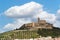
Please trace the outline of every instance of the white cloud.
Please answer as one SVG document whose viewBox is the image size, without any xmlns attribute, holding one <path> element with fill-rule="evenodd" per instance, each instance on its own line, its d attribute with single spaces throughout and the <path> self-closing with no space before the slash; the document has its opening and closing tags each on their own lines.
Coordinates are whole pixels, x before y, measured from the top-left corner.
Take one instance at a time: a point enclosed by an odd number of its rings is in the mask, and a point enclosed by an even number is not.
<svg viewBox="0 0 60 40">
<path fill-rule="evenodd" d="M 55 20 L 57 21 L 54 23 L 54 27 L 56 27 L 60 28 L 60 21 Z"/>
<path fill-rule="evenodd" d="M 19 19 L 18 19 L 12 23 L 7 23 L 9 24 L 5 25 L 4 29 L 11 30 L 21 27 L 22 25 L 26 23 L 30 23 L 31 21 L 31 20 Z"/>
<path fill-rule="evenodd" d="M 12 29 L 19 28 L 22 24 L 30 22 L 33 22 L 31 20 L 37 19 L 37 17 L 41 17 L 40 18 L 45 20 L 50 23 L 52 23 L 58 25 L 54 22 L 57 21 L 56 18 L 55 14 L 48 13 L 47 11 L 44 11 L 43 5 L 40 4 L 35 2 L 29 2 L 31 3 L 27 3 L 23 5 L 19 6 L 14 6 L 10 8 L 6 11 L 5 10 L 5 15 L 9 17 L 16 18 L 14 22 L 12 23 L 8 23 L 7 26 L 6 24 L 4 28 L 7 29 L 11 30 Z M 59 14 L 59 11 L 58 12 Z M 19 18 L 19 19 L 18 20 L 18 18 Z"/>
<path fill-rule="evenodd" d="M 55 27 L 59 27 L 60 29 L 60 8 L 58 11 L 57 9 L 56 20 L 54 24 Z"/>
<path fill-rule="evenodd" d="M 36 13 L 37 15 L 39 11 L 43 11 L 43 5 L 40 4 L 35 2 L 29 2 L 31 3 L 27 3 L 23 5 L 19 6 L 14 6 L 10 8 L 4 12 L 6 16 L 14 18 L 16 18 L 14 22 L 13 23 L 9 23 L 6 25 L 5 25 L 4 29 L 6 29 L 11 30 L 19 27 L 24 23 L 31 22 L 31 21 L 34 15 L 35 17 Z M 20 19 L 23 18 L 25 20 Z M 18 18 L 19 18 L 19 19 L 18 20 Z"/>
<path fill-rule="evenodd" d="M 44 7 L 42 5 L 35 2 L 29 2 L 31 3 L 27 3 L 23 5 L 19 6 L 14 6 L 8 9 L 5 13 L 5 15 L 11 17 L 15 17 L 16 18 L 17 17 L 21 18 L 30 17 L 34 16 L 39 10 L 42 11 L 42 7 Z"/>
<path fill-rule="evenodd" d="M 39 12 L 39 15 L 38 13 L 35 17 L 34 15 L 35 18 L 40 17 L 41 20 L 45 20 L 50 23 L 54 23 L 56 18 L 55 14 L 52 14 L 45 11 L 41 11 L 43 12 Z"/>
<path fill-rule="evenodd" d="M 3 33 L 4 31 L 5 30 L 0 30 L 0 33 Z"/>
<path fill-rule="evenodd" d="M 40 4 L 35 2 L 29 2 L 31 3 L 27 3 L 23 5 L 19 6 L 15 6 L 8 9 L 5 13 L 6 16 L 17 18 L 32 18 L 36 17 L 37 19 L 38 16 L 43 19 L 45 19 L 50 22 L 52 21 L 52 23 L 55 19 L 55 15 L 53 14 L 47 13 L 49 12 L 44 11 L 43 7 L 44 6 Z"/>
<path fill-rule="evenodd" d="M 60 22 L 60 9 L 58 10 L 57 11 L 56 17 L 57 15 L 57 20 L 59 20 Z"/>
<path fill-rule="evenodd" d="M 58 12 L 56 13 L 60 13 L 60 9 L 56 11 Z"/>
</svg>

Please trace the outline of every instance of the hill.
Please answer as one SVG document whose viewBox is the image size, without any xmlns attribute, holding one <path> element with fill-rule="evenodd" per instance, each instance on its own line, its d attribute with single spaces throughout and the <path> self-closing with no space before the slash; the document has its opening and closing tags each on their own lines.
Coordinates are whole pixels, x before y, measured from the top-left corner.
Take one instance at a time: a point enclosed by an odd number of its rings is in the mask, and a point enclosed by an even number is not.
<svg viewBox="0 0 60 40">
<path fill-rule="evenodd" d="M 12 31 L 11 31 L 0 34 L 0 38 L 9 39 L 22 39 L 27 38 L 25 39 L 32 38 L 36 38 L 40 36 L 37 34 L 37 31 L 33 31 L 23 30 L 14 30 Z"/>
<path fill-rule="evenodd" d="M 53 29 L 41 29 L 43 30 L 39 29 L 38 32 L 38 34 L 44 37 L 48 36 L 55 37 L 60 37 L 60 28 L 57 28 L 53 27 Z"/>
<path fill-rule="evenodd" d="M 60 37 L 60 29 L 58 28 L 53 27 L 55 28 L 51 29 L 43 29 L 33 30 L 29 31 L 31 30 L 14 30 L 10 31 L 0 34 L 0 40 L 2 38 L 8 40 L 6 39 L 11 39 L 9 40 L 14 39 L 22 39 L 26 38 L 27 39 L 32 38 L 36 38 L 40 36 L 46 37 L 47 36 L 56 37 Z"/>
</svg>

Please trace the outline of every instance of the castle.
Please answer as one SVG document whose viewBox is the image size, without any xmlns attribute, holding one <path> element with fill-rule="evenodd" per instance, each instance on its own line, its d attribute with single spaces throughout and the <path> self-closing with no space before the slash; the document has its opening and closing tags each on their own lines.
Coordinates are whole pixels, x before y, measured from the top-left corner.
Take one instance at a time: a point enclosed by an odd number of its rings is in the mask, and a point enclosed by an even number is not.
<svg viewBox="0 0 60 40">
<path fill-rule="evenodd" d="M 53 27 L 53 25 L 49 23 L 46 22 L 46 20 L 40 20 L 40 19 L 39 17 L 37 22 L 35 22 L 24 24 L 22 25 L 21 28 L 18 29 L 30 29 L 28 30 L 37 29 L 52 29 Z"/>
</svg>

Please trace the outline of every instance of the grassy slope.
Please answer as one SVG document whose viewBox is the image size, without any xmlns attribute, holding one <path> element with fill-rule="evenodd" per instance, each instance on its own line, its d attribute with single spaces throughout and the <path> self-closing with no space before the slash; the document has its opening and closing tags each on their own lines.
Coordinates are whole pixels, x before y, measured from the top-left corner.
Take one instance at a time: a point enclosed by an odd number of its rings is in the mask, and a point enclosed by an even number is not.
<svg viewBox="0 0 60 40">
<path fill-rule="evenodd" d="M 46 36 L 59 37 L 60 35 L 60 29 L 56 28 L 52 29 L 44 29 L 40 30 L 39 28 L 39 30 L 29 31 L 25 31 L 15 30 L 7 32 L 0 34 L 0 38 L 9 38 L 7 39 L 12 38 L 16 38 L 20 39 L 25 38 L 36 38 L 40 36 Z"/>
<path fill-rule="evenodd" d="M 49 36 L 56 37 L 60 37 L 60 29 L 59 28 L 56 28 L 52 29 L 44 29 L 40 30 L 39 28 L 38 33 L 38 34 L 42 36 Z"/>
<path fill-rule="evenodd" d="M 12 31 L 4 33 L 0 35 L 0 38 L 17 38 L 19 39 L 22 38 L 20 39 L 25 38 L 35 38 L 39 37 L 37 33 L 37 31 L 25 31 L 15 30 L 17 31 Z"/>
</svg>

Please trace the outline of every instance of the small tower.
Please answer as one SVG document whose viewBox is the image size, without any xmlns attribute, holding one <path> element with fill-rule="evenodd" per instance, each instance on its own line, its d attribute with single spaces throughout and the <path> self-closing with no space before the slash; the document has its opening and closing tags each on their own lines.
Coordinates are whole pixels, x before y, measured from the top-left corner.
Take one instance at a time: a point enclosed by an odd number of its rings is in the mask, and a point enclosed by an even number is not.
<svg viewBox="0 0 60 40">
<path fill-rule="evenodd" d="M 34 22 L 32 22 L 32 27 L 34 27 Z"/>
<path fill-rule="evenodd" d="M 40 18 L 38 16 L 38 24 L 40 22 Z"/>
</svg>

